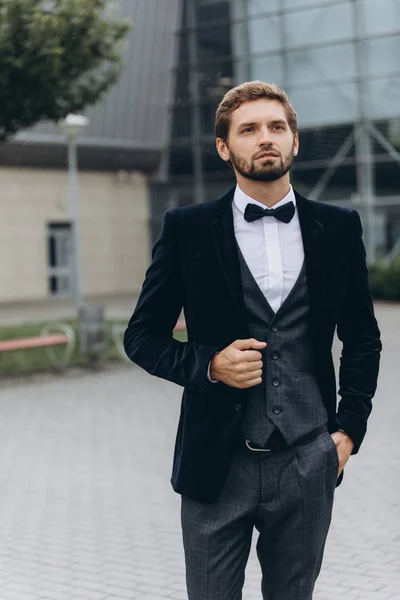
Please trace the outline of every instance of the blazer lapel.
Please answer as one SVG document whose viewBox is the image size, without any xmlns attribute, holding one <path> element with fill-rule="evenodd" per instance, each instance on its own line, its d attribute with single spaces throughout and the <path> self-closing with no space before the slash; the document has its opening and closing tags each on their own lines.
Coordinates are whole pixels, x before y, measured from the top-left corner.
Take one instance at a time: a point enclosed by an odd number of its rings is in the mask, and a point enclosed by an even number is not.
<svg viewBox="0 0 400 600">
<path fill-rule="evenodd" d="M 302 235 L 305 257 L 305 261 L 310 307 L 315 317 L 317 317 L 321 308 L 322 302 L 322 286 L 323 264 L 323 228 L 322 224 L 317 217 L 314 204 L 296 192 L 295 191 L 299 218 Z"/>
<path fill-rule="evenodd" d="M 246 319 L 243 288 L 241 278 L 239 259 L 234 230 L 232 204 L 235 187 L 219 201 L 211 226 L 212 226 L 217 255 L 222 275 L 226 283 L 229 292 L 240 317 L 244 320 Z"/>
</svg>

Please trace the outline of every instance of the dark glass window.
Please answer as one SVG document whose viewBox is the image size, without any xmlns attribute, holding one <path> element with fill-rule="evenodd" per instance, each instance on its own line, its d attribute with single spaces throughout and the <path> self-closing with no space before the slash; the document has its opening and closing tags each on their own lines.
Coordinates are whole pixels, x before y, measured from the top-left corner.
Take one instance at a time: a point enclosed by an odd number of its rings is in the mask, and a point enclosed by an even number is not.
<svg viewBox="0 0 400 600">
<path fill-rule="evenodd" d="M 53 267 L 56 266 L 56 257 L 55 240 L 53 236 L 49 236 L 48 239 L 48 248 L 49 266 Z"/>
<path fill-rule="evenodd" d="M 214 129 L 215 115 L 217 107 L 217 103 L 212 103 L 208 104 L 204 104 L 200 106 L 201 133 L 205 135 L 214 135 Z"/>
<path fill-rule="evenodd" d="M 176 102 L 181 101 L 186 101 L 190 99 L 189 86 L 189 70 L 187 66 L 185 67 L 179 66 L 176 70 L 176 85 L 175 90 L 176 88 L 175 96 Z"/>
<path fill-rule="evenodd" d="M 230 24 L 219 24 L 206 28 L 202 28 L 197 31 L 198 53 L 198 58 L 199 62 L 213 60 L 219 57 L 229 57 L 231 54 L 231 47 Z"/>
<path fill-rule="evenodd" d="M 174 107 L 173 112 L 173 125 L 172 134 L 174 139 L 185 137 L 190 137 L 191 133 L 191 109 L 189 105 L 185 105 L 179 106 L 179 104 Z"/>
<path fill-rule="evenodd" d="M 192 149 L 190 145 L 182 147 L 172 147 L 170 157 L 170 175 L 191 175 L 193 171 L 193 164 Z"/>
<path fill-rule="evenodd" d="M 352 125 L 345 125 L 343 126 L 327 127 L 304 131 L 300 131 L 300 151 L 299 158 L 302 160 L 311 160 L 317 156 L 319 160 L 328 159 L 332 159 L 336 154 L 352 130 Z M 354 155 L 354 149 L 350 149 L 348 156 Z"/>
<path fill-rule="evenodd" d="M 52 276 L 49 279 L 50 293 L 55 295 L 58 289 L 58 284 L 57 286 L 58 281 L 56 277 Z"/>
<path fill-rule="evenodd" d="M 217 20 L 228 19 L 230 15 L 230 0 L 195 0 L 196 8 L 196 19 L 198 24 L 209 23 Z"/>
<path fill-rule="evenodd" d="M 204 182 L 210 181 L 210 189 L 207 193 L 207 197 L 214 198 L 223 193 L 227 185 L 231 185 L 232 173 L 228 166 L 220 159 L 215 147 L 214 125 L 216 109 L 223 95 L 235 85 L 232 54 L 230 12 L 230 0 L 190 0 L 195 5 L 195 18 L 194 29 L 188 28 L 187 16 L 189 0 L 184 0 L 183 5 L 184 11 L 181 30 L 178 36 L 179 54 L 176 72 L 176 83 L 174 101 L 171 108 L 172 120 L 172 136 L 169 159 L 169 172 L 170 182 L 179 192 L 179 205 L 192 203 L 194 199 L 193 188 L 194 162 L 193 144 L 199 141 L 193 139 L 192 120 L 193 103 L 197 103 L 200 118 L 201 158 Z M 195 40 L 197 52 L 190 57 L 190 44 Z M 195 64 L 189 66 L 190 58 Z M 219 179 L 223 182 L 219 189 Z"/>
<path fill-rule="evenodd" d="M 204 173 L 215 173 L 221 171 L 225 173 L 229 172 L 229 168 L 225 162 L 221 159 L 217 151 L 215 144 L 210 142 L 202 144 L 202 149 L 203 165 Z"/>
</svg>

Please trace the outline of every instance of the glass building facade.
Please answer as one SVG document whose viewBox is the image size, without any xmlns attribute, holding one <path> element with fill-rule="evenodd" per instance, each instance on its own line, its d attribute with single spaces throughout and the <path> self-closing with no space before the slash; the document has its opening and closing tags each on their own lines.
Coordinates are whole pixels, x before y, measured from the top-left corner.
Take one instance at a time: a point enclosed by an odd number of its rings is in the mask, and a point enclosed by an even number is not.
<svg viewBox="0 0 400 600">
<path fill-rule="evenodd" d="M 299 191 L 315 199 L 353 206 L 361 212 L 368 238 L 372 229 L 378 255 L 387 253 L 400 236 L 400 181 L 399 175 L 400 143 L 400 70 L 398 63 L 400 44 L 400 3 L 395 0 L 261 0 L 183 0 L 182 23 L 179 33 L 179 54 L 175 71 L 175 99 L 171 108 L 172 134 L 164 179 L 152 184 L 153 240 L 158 233 L 162 214 L 167 208 L 218 198 L 234 184 L 233 172 L 217 155 L 213 130 L 216 106 L 226 91 L 238 83 L 252 79 L 277 83 L 287 91 L 299 116 L 300 130 L 300 152 L 292 171 L 292 181 Z"/>
</svg>

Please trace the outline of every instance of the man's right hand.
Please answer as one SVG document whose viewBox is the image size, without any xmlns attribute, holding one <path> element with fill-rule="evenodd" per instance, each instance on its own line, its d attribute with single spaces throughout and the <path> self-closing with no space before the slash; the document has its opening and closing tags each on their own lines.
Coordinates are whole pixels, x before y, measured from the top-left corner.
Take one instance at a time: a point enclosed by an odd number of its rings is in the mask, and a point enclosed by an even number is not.
<svg viewBox="0 0 400 600">
<path fill-rule="evenodd" d="M 262 355 L 260 351 L 266 347 L 267 343 L 252 338 L 243 340 L 237 340 L 221 351 L 213 356 L 210 365 L 210 376 L 212 380 L 220 381 L 231 387 L 243 389 L 255 386 L 262 382 Z"/>
</svg>

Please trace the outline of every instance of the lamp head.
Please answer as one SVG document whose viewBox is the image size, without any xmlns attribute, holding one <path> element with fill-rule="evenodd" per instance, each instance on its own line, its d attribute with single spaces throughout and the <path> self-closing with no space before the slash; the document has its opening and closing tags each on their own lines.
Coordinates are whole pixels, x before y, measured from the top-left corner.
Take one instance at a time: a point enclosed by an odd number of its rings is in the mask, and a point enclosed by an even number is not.
<svg viewBox="0 0 400 600">
<path fill-rule="evenodd" d="M 75 137 L 78 135 L 89 125 L 90 121 L 88 118 L 82 115 L 74 114 L 70 113 L 65 118 L 58 121 L 58 125 L 64 134 L 68 137 Z"/>
</svg>

